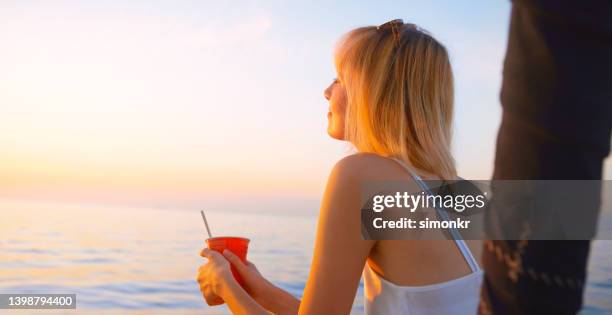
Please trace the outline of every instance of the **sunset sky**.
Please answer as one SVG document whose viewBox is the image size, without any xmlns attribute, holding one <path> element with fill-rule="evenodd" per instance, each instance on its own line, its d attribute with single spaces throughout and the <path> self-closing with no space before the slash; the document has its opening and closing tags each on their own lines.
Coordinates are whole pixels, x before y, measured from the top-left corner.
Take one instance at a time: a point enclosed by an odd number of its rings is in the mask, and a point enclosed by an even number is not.
<svg viewBox="0 0 612 315">
<path fill-rule="evenodd" d="M 326 137 L 327 105 L 322 92 L 336 74 L 331 60 L 335 42 L 344 33 L 353 28 L 399 18 L 422 25 L 449 48 L 456 78 L 456 120 L 454 150 L 461 177 L 486 180 L 491 176 L 495 137 L 500 118 L 498 93 L 509 18 L 509 1 L 473 1 L 468 8 L 457 1 L 338 2 L 310 1 L 289 4 L 284 1 L 130 1 L 49 2 L 3 1 L 0 9 L 0 198 L 122 204 L 183 208 L 206 207 L 220 209 L 240 208 L 315 211 L 327 176 L 334 163 L 349 152 L 347 145 Z"/>
</svg>

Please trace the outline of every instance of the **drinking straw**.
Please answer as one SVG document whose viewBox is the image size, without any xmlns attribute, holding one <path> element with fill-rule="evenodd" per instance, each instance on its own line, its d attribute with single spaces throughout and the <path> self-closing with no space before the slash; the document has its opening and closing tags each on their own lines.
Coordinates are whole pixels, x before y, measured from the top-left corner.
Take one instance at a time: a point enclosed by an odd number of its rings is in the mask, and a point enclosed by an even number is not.
<svg viewBox="0 0 612 315">
<path fill-rule="evenodd" d="M 209 238 L 212 238 L 211 232 L 206 218 L 203 210 L 201 210 L 201 215 L 203 219 L 205 225 Z"/>
</svg>

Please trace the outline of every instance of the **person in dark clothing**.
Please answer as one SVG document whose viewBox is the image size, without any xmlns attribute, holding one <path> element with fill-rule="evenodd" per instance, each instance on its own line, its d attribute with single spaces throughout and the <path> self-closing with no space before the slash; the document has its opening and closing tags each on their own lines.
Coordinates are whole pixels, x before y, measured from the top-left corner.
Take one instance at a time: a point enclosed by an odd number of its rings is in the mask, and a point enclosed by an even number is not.
<svg viewBox="0 0 612 315">
<path fill-rule="evenodd" d="M 501 96 L 503 115 L 498 135 L 493 180 L 601 180 L 603 161 L 609 152 L 612 120 L 612 2 L 603 0 L 595 1 L 550 0 L 532 1 L 514 0 L 512 8 L 509 38 L 505 60 Z M 481 291 L 479 314 L 574 314 L 581 309 L 590 240 L 553 241 L 531 240 L 488 240 L 484 244 L 483 261 L 486 274 Z M 599 201 L 580 210 L 585 215 L 591 216 L 598 211 Z M 493 211 L 486 220 L 495 220 Z"/>
</svg>

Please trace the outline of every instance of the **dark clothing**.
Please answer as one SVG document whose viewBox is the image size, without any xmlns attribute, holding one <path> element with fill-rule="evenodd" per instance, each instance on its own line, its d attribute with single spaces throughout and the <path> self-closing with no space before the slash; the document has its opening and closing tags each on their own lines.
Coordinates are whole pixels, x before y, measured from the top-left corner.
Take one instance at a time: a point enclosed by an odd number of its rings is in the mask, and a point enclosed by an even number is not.
<svg viewBox="0 0 612 315">
<path fill-rule="evenodd" d="M 509 38 L 504 67 L 501 99 L 503 110 L 502 122 L 498 135 L 493 179 L 601 180 L 603 161 L 610 151 L 610 137 L 612 126 L 612 1 L 549 0 L 545 1 L 513 1 Z M 486 273 L 481 293 L 480 314 L 575 314 L 581 308 L 590 241 L 486 241 L 483 260 Z M 504 254 L 517 258 L 520 265 L 514 266 L 503 258 Z M 598 211 L 591 208 L 580 211 Z"/>
</svg>

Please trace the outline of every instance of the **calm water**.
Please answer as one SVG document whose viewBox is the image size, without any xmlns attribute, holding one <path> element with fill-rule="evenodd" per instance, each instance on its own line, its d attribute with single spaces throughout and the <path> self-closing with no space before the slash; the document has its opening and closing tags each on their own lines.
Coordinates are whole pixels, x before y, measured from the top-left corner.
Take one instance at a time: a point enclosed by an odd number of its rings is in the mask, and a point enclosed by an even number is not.
<svg viewBox="0 0 612 315">
<path fill-rule="evenodd" d="M 226 307 L 208 307 L 201 297 L 195 279 L 197 267 L 205 261 L 198 256 L 204 240 L 203 226 L 198 212 L 161 210 L 123 209 L 43 204 L 0 203 L 0 293 L 77 293 L 78 314 L 228 314 Z M 267 215 L 243 213 L 223 213 L 210 211 L 208 215 L 214 233 L 218 235 L 244 235 L 252 240 L 249 257 L 272 282 L 299 297 L 302 293 L 309 267 L 316 221 L 314 216 Z M 597 314 L 612 313 L 612 242 L 600 241 L 593 244 L 584 314 Z M 353 310 L 354 315 L 363 312 L 361 286 Z M 74 311 L 48 311 L 44 314 L 74 314 Z M 34 311 L 19 311 L 18 314 L 43 313 Z"/>
</svg>

